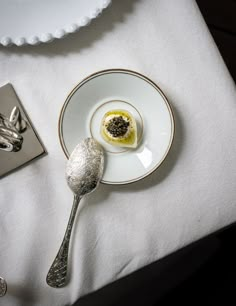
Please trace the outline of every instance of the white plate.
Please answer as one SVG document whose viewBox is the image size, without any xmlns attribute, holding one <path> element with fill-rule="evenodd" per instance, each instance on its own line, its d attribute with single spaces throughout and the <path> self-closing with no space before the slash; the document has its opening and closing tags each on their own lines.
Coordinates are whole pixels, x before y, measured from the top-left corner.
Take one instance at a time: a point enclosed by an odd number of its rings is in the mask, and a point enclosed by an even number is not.
<svg viewBox="0 0 236 306">
<path fill-rule="evenodd" d="M 160 88 L 149 79 L 139 73 L 127 70 L 119 69 L 111 69 L 95 73 L 88 77 L 77 85 L 68 96 L 63 106 L 59 120 L 59 137 L 63 150 L 68 157 L 78 142 L 87 137 L 94 137 L 97 141 L 101 143 L 105 150 L 106 164 L 102 183 L 111 184 L 128 184 L 139 180 L 147 176 L 157 169 L 165 158 L 172 144 L 174 133 L 174 124 L 173 115 L 169 103 Z M 124 109 L 129 111 L 135 118 L 137 123 L 139 144 L 136 149 L 130 149 L 118 148 L 106 143 L 102 138 L 99 131 L 102 118 L 107 111 L 112 109 Z"/>
<path fill-rule="evenodd" d="M 35 45 L 41 42 L 47 42 L 51 41 L 55 38 L 61 38 L 68 34 L 76 31 L 81 27 L 87 25 L 90 21 L 98 16 L 111 2 L 111 0 L 0 0 L 0 43 L 5 46 L 12 44 L 14 44 L 19 46 L 27 44 Z"/>
</svg>

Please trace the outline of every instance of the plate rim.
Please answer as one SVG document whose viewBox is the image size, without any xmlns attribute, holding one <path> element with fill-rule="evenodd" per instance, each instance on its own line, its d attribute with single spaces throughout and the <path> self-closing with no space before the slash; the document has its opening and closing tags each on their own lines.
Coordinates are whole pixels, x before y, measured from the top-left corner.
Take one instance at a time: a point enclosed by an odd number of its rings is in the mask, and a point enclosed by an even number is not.
<svg viewBox="0 0 236 306">
<path fill-rule="evenodd" d="M 62 127 L 62 123 L 65 111 L 70 100 L 74 93 L 82 86 L 89 81 L 96 77 L 106 74 L 119 73 L 130 74 L 138 77 L 147 82 L 155 88 L 162 97 L 167 107 L 170 116 L 171 122 L 171 135 L 169 143 L 165 153 L 159 163 L 156 164 L 156 166 L 143 175 L 137 178 L 131 180 L 119 182 L 113 182 L 109 181 L 101 180 L 101 183 L 107 185 L 124 185 L 131 184 L 144 179 L 149 176 L 154 172 L 162 165 L 168 154 L 173 144 L 175 133 L 176 126 L 175 119 L 172 106 L 170 105 L 169 101 L 164 93 L 158 85 L 145 75 L 139 72 L 133 70 L 122 68 L 110 68 L 108 69 L 100 70 L 93 73 L 84 78 L 78 83 L 77 83 L 69 93 L 64 101 L 64 102 L 60 111 L 58 122 L 58 134 L 61 147 L 67 159 L 69 158 L 69 154 L 63 140 L 64 139 L 63 134 Z"/>
</svg>

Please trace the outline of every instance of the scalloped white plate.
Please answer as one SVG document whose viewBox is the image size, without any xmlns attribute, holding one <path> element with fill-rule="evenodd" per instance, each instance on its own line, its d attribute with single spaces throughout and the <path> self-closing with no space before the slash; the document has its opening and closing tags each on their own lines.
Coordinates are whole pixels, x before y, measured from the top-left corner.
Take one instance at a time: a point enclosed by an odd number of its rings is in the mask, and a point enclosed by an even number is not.
<svg viewBox="0 0 236 306">
<path fill-rule="evenodd" d="M 56 38 L 61 38 L 68 34 L 76 31 L 80 28 L 87 25 L 103 11 L 111 2 L 111 0 L 0 0 L 0 44 L 7 46 L 13 44 L 20 46 L 27 44 L 34 45 L 41 43 L 49 42 Z"/>
</svg>

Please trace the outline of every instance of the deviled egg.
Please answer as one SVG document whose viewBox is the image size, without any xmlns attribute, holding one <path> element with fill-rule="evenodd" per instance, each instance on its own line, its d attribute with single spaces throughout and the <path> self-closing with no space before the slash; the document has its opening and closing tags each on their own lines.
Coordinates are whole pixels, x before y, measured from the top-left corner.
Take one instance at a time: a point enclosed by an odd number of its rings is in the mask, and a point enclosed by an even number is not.
<svg viewBox="0 0 236 306">
<path fill-rule="evenodd" d="M 129 112 L 125 110 L 118 109 L 116 110 L 112 110 L 107 112 L 104 116 L 102 120 L 101 127 L 101 134 L 104 140 L 108 143 L 115 146 L 123 147 L 136 148 L 137 146 L 137 127 L 135 119 Z"/>
</svg>

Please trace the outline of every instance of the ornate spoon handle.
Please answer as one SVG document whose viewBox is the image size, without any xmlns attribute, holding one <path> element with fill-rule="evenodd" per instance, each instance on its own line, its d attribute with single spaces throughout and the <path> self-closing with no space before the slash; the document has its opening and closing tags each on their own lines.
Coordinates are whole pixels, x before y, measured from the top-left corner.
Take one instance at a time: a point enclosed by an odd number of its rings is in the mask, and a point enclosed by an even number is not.
<svg viewBox="0 0 236 306">
<path fill-rule="evenodd" d="M 72 230 L 77 210 L 79 202 L 80 202 L 81 198 L 80 196 L 74 196 L 74 200 L 73 204 L 72 209 L 68 223 L 64 237 L 59 250 L 50 268 L 46 278 L 46 281 L 49 286 L 56 288 L 58 288 L 62 287 L 66 285 L 66 279 L 68 267 L 68 256 L 70 240 Z"/>
<path fill-rule="evenodd" d="M 0 277 L 0 297 L 2 297 L 6 294 L 7 290 L 7 284 L 4 278 Z"/>
</svg>

